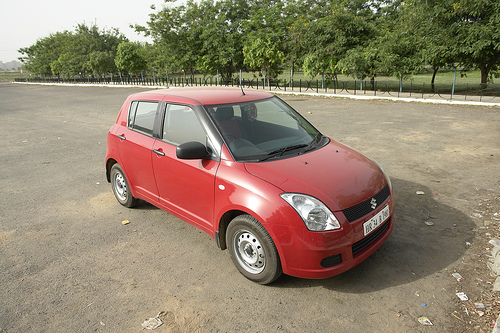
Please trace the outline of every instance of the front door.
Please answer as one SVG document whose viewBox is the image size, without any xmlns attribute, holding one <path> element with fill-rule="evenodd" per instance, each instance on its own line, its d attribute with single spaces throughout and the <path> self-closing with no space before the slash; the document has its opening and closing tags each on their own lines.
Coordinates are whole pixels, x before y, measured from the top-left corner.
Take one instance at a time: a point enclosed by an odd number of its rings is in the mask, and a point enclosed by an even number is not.
<svg viewBox="0 0 500 333">
<path fill-rule="evenodd" d="M 207 136 L 193 109 L 189 106 L 173 104 L 168 104 L 163 125 L 162 139 L 155 142 L 153 148 L 153 168 L 159 195 L 160 204 L 164 206 L 192 224 L 195 224 L 208 233 L 212 235 L 214 230 L 213 221 L 215 176 L 219 163 L 210 159 L 181 160 L 176 157 L 176 147 L 184 142 L 196 141 L 207 145 Z"/>
</svg>

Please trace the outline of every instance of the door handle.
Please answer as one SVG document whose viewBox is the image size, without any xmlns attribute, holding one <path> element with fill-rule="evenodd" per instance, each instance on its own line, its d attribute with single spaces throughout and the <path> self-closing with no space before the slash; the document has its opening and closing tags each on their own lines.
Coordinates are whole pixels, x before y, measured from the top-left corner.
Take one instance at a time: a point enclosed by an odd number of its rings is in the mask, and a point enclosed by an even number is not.
<svg viewBox="0 0 500 333">
<path fill-rule="evenodd" d="M 154 149 L 153 150 L 154 153 L 160 156 L 165 156 L 165 154 L 161 149 L 160 147 L 160 150 Z"/>
<path fill-rule="evenodd" d="M 117 137 L 121 140 L 126 140 L 126 137 L 123 135 L 117 135 Z"/>
</svg>

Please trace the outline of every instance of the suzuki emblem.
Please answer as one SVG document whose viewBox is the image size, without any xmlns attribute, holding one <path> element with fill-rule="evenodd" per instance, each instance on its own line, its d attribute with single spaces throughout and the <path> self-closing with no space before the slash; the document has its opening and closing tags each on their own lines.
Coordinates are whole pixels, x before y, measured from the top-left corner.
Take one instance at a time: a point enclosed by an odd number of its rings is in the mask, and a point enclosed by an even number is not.
<svg viewBox="0 0 500 333">
<path fill-rule="evenodd" d="M 373 208 L 374 210 L 377 206 L 377 202 L 375 198 L 372 198 L 370 202 L 372 210 Z"/>
</svg>

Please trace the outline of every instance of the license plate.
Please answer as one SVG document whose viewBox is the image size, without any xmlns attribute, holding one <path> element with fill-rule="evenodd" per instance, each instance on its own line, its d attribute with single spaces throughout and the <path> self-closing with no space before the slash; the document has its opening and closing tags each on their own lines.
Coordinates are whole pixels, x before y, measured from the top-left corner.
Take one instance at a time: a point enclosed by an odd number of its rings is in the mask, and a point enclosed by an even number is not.
<svg viewBox="0 0 500 333">
<path fill-rule="evenodd" d="M 369 220 L 363 224 L 364 234 L 364 236 L 368 235 L 384 222 L 386 221 L 390 214 L 389 205 L 386 205 L 382 210 Z"/>
</svg>

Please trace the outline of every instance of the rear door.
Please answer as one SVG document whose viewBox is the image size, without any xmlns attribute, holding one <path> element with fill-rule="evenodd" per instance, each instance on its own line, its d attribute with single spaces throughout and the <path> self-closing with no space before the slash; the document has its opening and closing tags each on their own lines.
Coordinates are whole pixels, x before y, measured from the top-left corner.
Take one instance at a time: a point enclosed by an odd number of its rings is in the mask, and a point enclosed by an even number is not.
<svg viewBox="0 0 500 333">
<path fill-rule="evenodd" d="M 214 192 L 215 176 L 219 163 L 213 160 L 206 159 L 182 160 L 176 157 L 176 147 L 184 142 L 196 141 L 209 146 L 208 138 L 193 108 L 187 105 L 173 104 L 168 104 L 165 114 L 161 134 L 162 139 L 155 142 L 153 149 L 153 168 L 159 195 L 160 204 L 164 206 L 192 224 L 196 225 L 211 235 L 214 229 L 212 224 L 214 205 Z"/>
<path fill-rule="evenodd" d="M 152 101 L 133 101 L 130 106 L 127 124 L 127 127 L 120 128 L 117 133 L 118 137 L 118 149 L 123 169 L 131 186 L 135 191 L 134 196 L 144 198 L 151 202 L 157 202 L 158 192 L 154 177 L 152 163 L 152 152 L 153 145 L 156 140 L 153 136 L 153 129 L 158 112 L 159 103 Z"/>
</svg>

